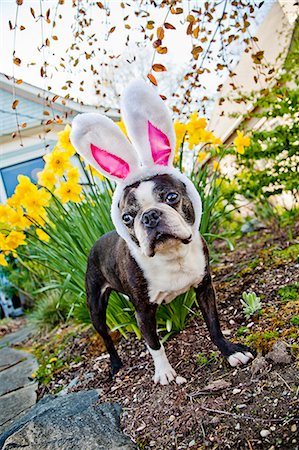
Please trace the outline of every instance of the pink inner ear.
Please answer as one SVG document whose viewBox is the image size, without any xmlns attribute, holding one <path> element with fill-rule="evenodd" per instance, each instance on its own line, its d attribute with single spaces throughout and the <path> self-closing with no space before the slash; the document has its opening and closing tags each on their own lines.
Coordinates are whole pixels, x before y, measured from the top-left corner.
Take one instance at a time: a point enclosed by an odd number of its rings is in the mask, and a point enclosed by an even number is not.
<svg viewBox="0 0 299 450">
<path fill-rule="evenodd" d="M 148 120 L 148 135 L 150 143 L 153 160 L 155 164 L 167 166 L 171 152 L 171 149 L 168 137 L 160 130 L 154 126 Z"/>
<path fill-rule="evenodd" d="M 113 176 L 121 179 L 125 179 L 128 175 L 130 171 L 130 168 L 127 162 L 121 159 L 121 158 L 95 146 L 95 145 L 91 144 L 90 146 L 93 157 L 100 166 L 100 167 Z"/>
</svg>

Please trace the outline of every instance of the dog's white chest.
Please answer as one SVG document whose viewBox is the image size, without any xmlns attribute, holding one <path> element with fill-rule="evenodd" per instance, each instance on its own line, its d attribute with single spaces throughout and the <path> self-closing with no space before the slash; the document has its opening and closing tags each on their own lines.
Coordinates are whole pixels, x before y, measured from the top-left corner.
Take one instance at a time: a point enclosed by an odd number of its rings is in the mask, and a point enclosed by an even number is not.
<svg viewBox="0 0 299 450">
<path fill-rule="evenodd" d="M 202 281 L 205 273 L 205 266 L 206 262 L 201 238 L 198 234 L 189 245 L 181 244 L 178 248 L 173 250 L 173 252 L 166 255 L 160 254 L 156 254 L 153 258 L 144 257 L 140 254 L 134 255 L 136 260 L 143 272 L 148 284 L 148 289 L 150 302 L 160 304 L 163 302 L 169 303 L 177 296 L 188 291 L 191 287 L 196 286 Z"/>
</svg>

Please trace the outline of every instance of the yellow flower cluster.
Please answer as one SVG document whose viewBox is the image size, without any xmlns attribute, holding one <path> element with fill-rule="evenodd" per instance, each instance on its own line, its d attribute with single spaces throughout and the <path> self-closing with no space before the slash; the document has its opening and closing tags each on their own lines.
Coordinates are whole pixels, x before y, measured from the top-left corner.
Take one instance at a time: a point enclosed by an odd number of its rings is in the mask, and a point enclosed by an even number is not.
<svg viewBox="0 0 299 450">
<path fill-rule="evenodd" d="M 248 147 L 250 144 L 250 139 L 248 136 L 244 136 L 244 133 L 237 130 L 237 136 L 234 140 L 234 144 L 236 148 L 237 153 L 242 154 L 246 153 L 245 152 L 245 147 Z"/>
<path fill-rule="evenodd" d="M 18 176 L 18 184 L 13 195 L 7 201 L 6 205 L 0 205 L 0 265 L 7 265 L 6 256 L 11 252 L 15 257 L 17 248 L 21 245 L 26 245 L 26 236 L 25 232 L 30 228 L 35 228 L 36 235 L 39 240 L 47 242 L 51 236 L 44 230 L 44 226 L 48 219 L 47 215 L 46 208 L 50 206 L 51 195 L 49 191 L 54 191 L 54 194 L 64 203 L 69 201 L 78 202 L 82 200 L 81 192 L 83 188 L 78 184 L 80 175 L 78 169 L 72 166 L 70 159 L 74 154 L 75 150 L 70 141 L 71 126 L 67 125 L 64 130 L 58 133 L 58 141 L 56 146 L 51 153 L 47 154 L 44 158 L 46 163 L 43 171 L 38 173 L 38 182 L 41 187 L 34 185 L 28 177 L 21 175 Z M 58 185 L 60 177 L 63 177 L 63 181 Z"/>
<path fill-rule="evenodd" d="M 188 149 L 193 150 L 198 144 L 204 144 L 216 147 L 222 144 L 220 138 L 215 137 L 211 131 L 206 130 L 207 122 L 205 118 L 198 117 L 198 112 L 192 113 L 188 122 L 186 123 L 182 123 L 178 121 L 175 122 L 174 125 L 176 136 L 176 142 L 175 159 L 174 157 L 175 164 L 179 159 L 179 151 L 185 141 L 189 142 L 188 143 Z M 207 155 L 206 151 L 200 151 L 198 154 L 198 161 L 201 163 L 206 159 Z"/>
<path fill-rule="evenodd" d="M 79 183 L 79 172 L 78 168 L 72 166 L 70 159 L 75 153 L 75 150 L 71 143 L 70 139 L 71 127 L 66 125 L 65 129 L 58 133 L 58 141 L 56 146 L 51 152 L 43 157 L 46 163 L 42 172 L 39 172 L 38 177 L 39 184 L 54 192 L 54 193 L 60 200 L 64 204 L 70 201 L 79 202 L 82 200 L 82 187 Z M 60 181 L 63 176 L 64 180 Z"/>
</svg>

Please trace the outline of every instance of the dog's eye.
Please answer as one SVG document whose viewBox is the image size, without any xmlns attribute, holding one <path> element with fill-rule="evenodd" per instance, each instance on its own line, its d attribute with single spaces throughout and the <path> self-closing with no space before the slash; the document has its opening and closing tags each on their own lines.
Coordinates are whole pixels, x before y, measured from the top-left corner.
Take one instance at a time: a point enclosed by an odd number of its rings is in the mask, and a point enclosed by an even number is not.
<svg viewBox="0 0 299 450">
<path fill-rule="evenodd" d="M 179 200 L 179 195 L 177 193 L 173 192 L 169 193 L 168 193 L 166 197 L 166 202 L 169 204 L 174 204 L 178 202 Z"/>
<path fill-rule="evenodd" d="M 122 217 L 122 219 L 125 224 L 126 225 L 130 225 L 132 224 L 134 219 L 130 214 L 126 213 L 124 213 Z"/>
</svg>

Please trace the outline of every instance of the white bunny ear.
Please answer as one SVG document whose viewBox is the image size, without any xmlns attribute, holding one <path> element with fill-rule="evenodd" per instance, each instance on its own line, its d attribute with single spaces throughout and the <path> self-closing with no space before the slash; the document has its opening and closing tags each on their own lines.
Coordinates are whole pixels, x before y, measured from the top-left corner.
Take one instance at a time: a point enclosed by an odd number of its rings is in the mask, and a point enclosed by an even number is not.
<svg viewBox="0 0 299 450">
<path fill-rule="evenodd" d="M 165 166 L 171 166 L 173 160 L 176 142 L 175 133 L 171 117 L 167 107 L 155 89 L 147 84 L 142 80 L 134 80 L 127 88 L 124 92 L 122 99 L 122 115 L 129 136 L 138 153 L 142 164 L 146 166 L 160 165 Z"/>
<path fill-rule="evenodd" d="M 77 152 L 87 160 L 89 164 L 108 178 L 118 181 L 126 179 L 129 175 L 134 173 L 139 166 L 136 151 L 117 125 L 110 119 L 100 114 L 94 113 L 86 113 L 76 116 L 72 123 L 72 130 L 70 139 Z"/>
</svg>

